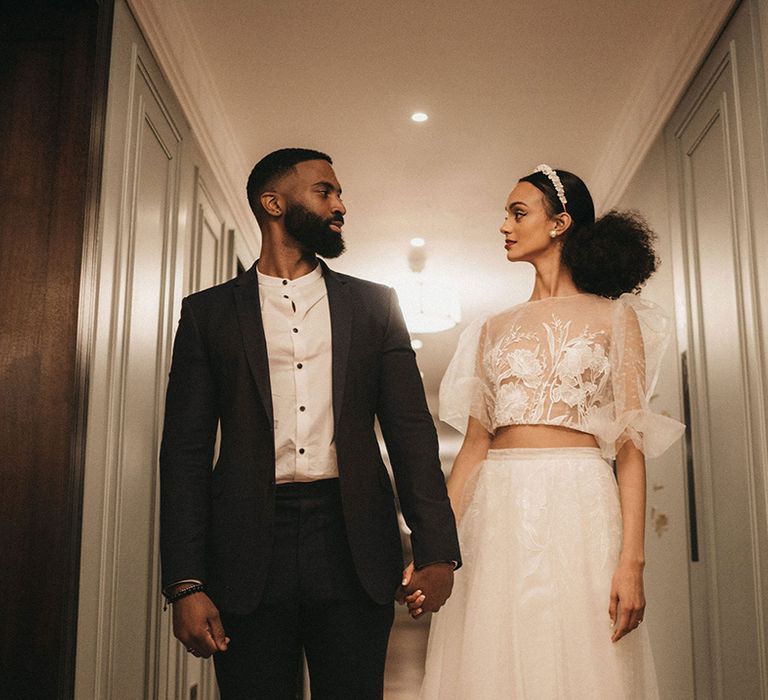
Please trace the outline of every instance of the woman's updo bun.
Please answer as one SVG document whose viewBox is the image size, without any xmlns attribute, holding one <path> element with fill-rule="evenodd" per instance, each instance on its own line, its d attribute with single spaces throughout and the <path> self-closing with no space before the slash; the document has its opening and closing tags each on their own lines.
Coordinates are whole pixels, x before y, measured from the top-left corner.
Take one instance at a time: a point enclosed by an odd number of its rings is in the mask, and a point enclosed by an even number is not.
<svg viewBox="0 0 768 700">
<path fill-rule="evenodd" d="M 614 299 L 625 293 L 635 293 L 655 271 L 659 262 L 654 250 L 655 235 L 640 213 L 611 211 L 596 221 L 593 200 L 584 182 L 575 174 L 562 170 L 555 170 L 563 186 L 568 212 L 574 224 L 563 234 L 562 261 L 570 270 L 574 283 L 582 291 Z M 559 198 L 553 183 L 543 172 L 536 172 L 520 179 L 537 187 L 543 194 L 548 213 L 552 217 L 566 210 Z"/>
<path fill-rule="evenodd" d="M 655 234 L 649 228 L 646 221 L 636 212 L 626 212 L 610 211 L 592 224 L 568 231 L 564 236 L 562 255 L 563 262 L 569 269 L 576 286 L 583 291 L 614 299 L 625 293 L 635 293 L 657 269 L 658 261 L 654 249 Z"/>
</svg>

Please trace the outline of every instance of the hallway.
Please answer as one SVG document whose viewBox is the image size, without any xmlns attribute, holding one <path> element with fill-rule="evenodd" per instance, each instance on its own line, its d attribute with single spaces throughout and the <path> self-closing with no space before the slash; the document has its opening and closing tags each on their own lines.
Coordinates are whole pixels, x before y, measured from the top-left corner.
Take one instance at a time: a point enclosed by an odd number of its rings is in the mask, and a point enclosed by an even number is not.
<svg viewBox="0 0 768 700">
<path fill-rule="evenodd" d="M 0 258 L 0 468 L 3 480 L 3 585 L 9 627 L 0 652 L 9 695 L 20 698 L 217 700 L 212 665 L 192 658 L 176 640 L 160 594 L 158 454 L 172 344 L 183 297 L 248 270 L 260 254 L 261 236 L 243 191 L 252 163 L 273 148 L 302 145 L 330 153 L 344 191 L 348 250 L 331 268 L 394 287 L 402 305 L 421 312 L 421 289 L 435 291 L 446 325 L 428 327 L 406 319 L 440 442 L 443 472 L 449 472 L 462 436 L 437 418 L 439 384 L 462 332 L 475 320 L 527 299 L 530 267 L 508 264 L 499 230 L 505 197 L 518 176 L 545 161 L 585 176 L 599 210 L 638 209 L 656 232 L 661 266 L 641 295 L 667 311 L 675 327 L 652 399 L 654 410 L 689 424 L 687 439 L 647 465 L 647 620 L 664 700 L 768 698 L 768 125 L 768 0 L 710 0 L 522 3 L 511 18 L 508 3 L 412 2 L 325 4 L 236 0 L 80 0 L 64 10 L 59 3 L 16 3 L 3 28 L 4 112 L 0 117 L 2 254 Z M 385 677 L 387 700 L 417 699 L 430 621 L 414 621 L 397 605 Z"/>
</svg>

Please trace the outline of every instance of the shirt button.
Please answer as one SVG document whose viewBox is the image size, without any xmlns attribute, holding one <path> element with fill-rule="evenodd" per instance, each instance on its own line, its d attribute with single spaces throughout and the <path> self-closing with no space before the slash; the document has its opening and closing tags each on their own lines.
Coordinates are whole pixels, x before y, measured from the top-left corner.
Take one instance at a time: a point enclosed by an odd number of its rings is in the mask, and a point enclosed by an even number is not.
<svg viewBox="0 0 768 700">
<path fill-rule="evenodd" d="M 297 363 L 297 367 L 298 369 L 302 369 L 303 368 L 303 364 L 301 363 Z"/>
<path fill-rule="evenodd" d="M 284 280 L 286 279 L 282 280 L 282 283 L 283 285 L 287 285 L 288 284 L 288 280 Z"/>
<path fill-rule="evenodd" d="M 301 448 L 297 451 L 299 451 L 299 454 L 303 454 L 305 453 L 305 449 L 303 448 Z"/>
<path fill-rule="evenodd" d="M 283 295 L 284 300 L 285 299 L 289 299 L 289 296 L 287 295 Z"/>
<path fill-rule="evenodd" d="M 306 407 L 304 406 L 300 406 L 299 409 L 302 413 L 303 412 L 306 410 Z"/>
<path fill-rule="evenodd" d="M 299 329 L 298 328 L 293 328 L 292 330 L 294 333 L 298 333 L 299 331 Z"/>
</svg>

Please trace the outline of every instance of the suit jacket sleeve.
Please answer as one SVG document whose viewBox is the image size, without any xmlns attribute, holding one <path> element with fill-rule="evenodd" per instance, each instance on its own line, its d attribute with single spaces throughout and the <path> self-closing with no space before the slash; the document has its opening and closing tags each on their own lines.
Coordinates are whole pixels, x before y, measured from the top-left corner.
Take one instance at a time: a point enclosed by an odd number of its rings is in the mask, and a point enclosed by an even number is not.
<svg viewBox="0 0 768 700">
<path fill-rule="evenodd" d="M 440 464 L 436 430 L 426 403 L 423 386 L 410 339 L 394 290 L 390 290 L 387 328 L 384 341 L 377 413 L 395 477 L 402 512 L 410 529 L 415 564 L 417 568 L 436 562 L 454 561 L 461 563 L 456 527 Z"/>
<path fill-rule="evenodd" d="M 160 454 L 161 500 L 161 552 L 164 587 L 183 579 L 206 580 L 206 564 L 205 547 L 210 505 L 210 483 L 218 417 L 214 379 L 202 335 L 189 300 L 182 301 L 181 315 L 174 344 L 173 356 L 166 399 L 165 419 Z"/>
</svg>

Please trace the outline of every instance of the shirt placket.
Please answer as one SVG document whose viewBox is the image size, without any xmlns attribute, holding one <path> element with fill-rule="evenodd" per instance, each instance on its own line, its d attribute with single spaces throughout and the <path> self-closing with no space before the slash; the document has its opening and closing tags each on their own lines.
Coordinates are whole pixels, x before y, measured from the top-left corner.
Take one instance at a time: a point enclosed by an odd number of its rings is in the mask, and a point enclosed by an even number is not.
<svg viewBox="0 0 768 700">
<path fill-rule="evenodd" d="M 310 390 L 306 366 L 309 338 L 305 315 L 306 304 L 300 287 L 293 287 L 291 295 L 294 308 L 291 335 L 293 343 L 293 369 L 295 392 L 295 418 L 296 432 L 294 445 L 296 461 L 296 472 L 305 475 L 309 474 L 309 425 L 308 405 L 310 398 Z"/>
</svg>

